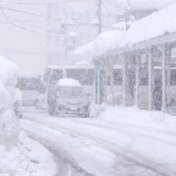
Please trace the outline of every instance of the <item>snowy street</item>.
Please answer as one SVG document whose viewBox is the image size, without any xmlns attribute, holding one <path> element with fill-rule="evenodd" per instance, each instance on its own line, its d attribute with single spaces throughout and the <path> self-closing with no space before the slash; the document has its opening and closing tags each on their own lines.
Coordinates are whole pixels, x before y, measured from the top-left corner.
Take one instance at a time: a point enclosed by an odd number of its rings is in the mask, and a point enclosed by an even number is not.
<svg viewBox="0 0 176 176">
<path fill-rule="evenodd" d="M 34 138 L 53 150 L 65 161 L 69 162 L 70 166 L 76 170 L 82 175 L 101 175 L 108 176 L 113 175 L 137 175 L 141 176 L 150 175 L 175 175 L 176 171 L 175 167 L 176 159 L 175 153 L 176 145 L 175 132 L 170 130 L 165 129 L 155 128 L 148 126 L 129 123 L 128 122 L 108 121 L 106 119 L 94 118 L 61 117 L 49 117 L 46 112 L 36 111 L 30 112 L 24 112 L 23 118 L 21 121 L 21 127 Z M 67 165 L 67 175 L 74 175 Z"/>
</svg>

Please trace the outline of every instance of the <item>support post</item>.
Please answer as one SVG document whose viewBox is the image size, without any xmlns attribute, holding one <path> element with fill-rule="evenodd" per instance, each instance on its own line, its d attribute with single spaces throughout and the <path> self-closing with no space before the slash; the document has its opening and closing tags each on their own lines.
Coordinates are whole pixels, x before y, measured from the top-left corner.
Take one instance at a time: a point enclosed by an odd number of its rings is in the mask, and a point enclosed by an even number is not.
<svg viewBox="0 0 176 176">
<path fill-rule="evenodd" d="M 126 71 L 127 69 L 126 59 L 125 55 L 123 55 L 121 56 L 123 68 L 122 69 L 122 92 L 123 90 L 122 97 L 122 103 L 125 107 L 126 105 L 126 101 L 127 87 L 126 83 L 127 79 Z"/>
<path fill-rule="evenodd" d="M 148 56 L 148 79 L 149 77 L 148 86 L 148 110 L 153 110 L 153 96 L 154 80 L 154 64 L 151 52 L 151 48 L 149 48 L 146 52 Z"/>
<path fill-rule="evenodd" d="M 169 47 L 169 51 L 167 53 L 167 105 L 171 104 L 170 103 L 170 98 L 171 100 L 170 93 L 171 79 L 171 67 L 170 69 L 171 65 L 170 61 L 171 59 L 171 50 Z"/>
<path fill-rule="evenodd" d="M 114 91 L 114 79 L 113 68 L 113 64 L 112 60 L 110 64 L 111 74 L 111 94 L 112 98 L 111 101 L 111 105 L 113 105 Z"/>
<path fill-rule="evenodd" d="M 164 45 L 160 47 L 160 48 L 162 55 L 162 112 L 165 113 L 166 111 L 166 59 L 165 46 Z"/>
<path fill-rule="evenodd" d="M 97 85 L 98 89 L 97 91 L 98 97 L 97 95 L 98 99 L 98 103 L 100 106 L 100 69 L 96 70 L 98 71 L 97 75 L 98 77 L 98 81 L 97 79 L 98 83 L 98 87 Z"/>
<path fill-rule="evenodd" d="M 102 0 L 98 0 L 97 3 L 97 7 L 98 5 L 97 10 L 97 14 L 99 21 L 98 27 L 99 35 L 102 31 L 102 23 L 101 25 L 102 21 L 102 12 L 101 8 L 102 4 Z"/>
<path fill-rule="evenodd" d="M 140 82 L 139 77 L 140 61 L 140 60 L 139 56 L 136 56 L 136 72 L 135 76 L 136 80 L 135 82 L 136 86 L 134 87 L 136 87 L 135 92 L 135 104 L 138 108 L 139 106 L 139 86 Z"/>
</svg>

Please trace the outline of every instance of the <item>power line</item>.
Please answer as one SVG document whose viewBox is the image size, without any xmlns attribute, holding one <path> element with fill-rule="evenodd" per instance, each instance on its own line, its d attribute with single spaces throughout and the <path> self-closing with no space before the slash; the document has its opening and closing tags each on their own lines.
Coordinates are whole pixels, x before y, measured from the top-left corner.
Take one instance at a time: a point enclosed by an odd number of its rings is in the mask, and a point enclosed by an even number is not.
<svg viewBox="0 0 176 176">
<path fill-rule="evenodd" d="M 20 10 L 17 10 L 12 8 L 8 8 L 8 10 L 16 12 L 25 14 L 29 15 L 43 18 L 47 19 L 51 19 L 50 18 L 46 16 L 33 13 Z M 55 20 L 56 20 L 56 19 L 55 18 Z"/>
<path fill-rule="evenodd" d="M 116 18 L 118 17 L 111 14 L 110 13 L 107 9 L 103 3 L 102 4 L 102 5 L 107 13 L 109 14 L 109 16 Z"/>
<path fill-rule="evenodd" d="M 131 1 L 127 0 L 128 5 L 131 6 L 130 2 Z"/>
<path fill-rule="evenodd" d="M 46 16 L 33 13 L 20 10 L 13 9 L 11 8 L 6 9 L 12 11 L 25 14 L 34 16 L 39 17 L 46 19 L 53 20 L 57 21 L 61 19 L 59 18 L 48 17 Z M 97 17 L 89 17 L 85 18 L 78 19 L 80 20 L 88 20 L 91 19 L 89 20 L 93 19 L 97 19 Z"/>
<path fill-rule="evenodd" d="M 33 52 L 28 52 L 24 51 L 14 50 L 10 48 L 8 48 L 4 46 L 1 46 L 0 44 L 0 50 L 1 48 L 14 53 L 28 54 L 35 55 L 41 55 L 45 53 Z"/>
<path fill-rule="evenodd" d="M 26 5 L 42 5 L 57 4 L 61 4 L 75 2 L 80 1 L 82 0 L 71 0 L 63 1 L 57 2 L 59 1 L 53 2 L 48 2 L 34 3 L 35 2 L 32 3 L 18 2 L 9 1 L 9 2 L 2 0 L 0 0 L 0 3 L 11 4 Z"/>
<path fill-rule="evenodd" d="M 107 0 L 109 3 L 113 5 L 118 7 L 119 9 L 120 7 L 120 6 L 109 0 Z"/>
<path fill-rule="evenodd" d="M 29 31 L 37 34 L 45 35 L 49 36 L 62 37 L 62 35 L 58 35 L 46 33 L 33 30 L 22 26 L 18 25 L 10 20 L 7 16 L 2 8 L 0 8 L 4 16 L 9 23 L 10 24 L 15 27 L 19 28 L 23 30 Z"/>
</svg>

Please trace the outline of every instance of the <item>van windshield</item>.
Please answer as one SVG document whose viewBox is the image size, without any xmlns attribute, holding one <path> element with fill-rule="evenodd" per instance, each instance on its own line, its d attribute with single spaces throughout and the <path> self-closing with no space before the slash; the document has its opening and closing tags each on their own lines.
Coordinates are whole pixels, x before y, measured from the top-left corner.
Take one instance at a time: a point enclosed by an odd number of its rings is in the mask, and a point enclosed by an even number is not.
<svg viewBox="0 0 176 176">
<path fill-rule="evenodd" d="M 61 95 L 68 96 L 74 96 L 83 95 L 83 88 L 81 87 L 59 87 L 59 92 Z"/>
</svg>

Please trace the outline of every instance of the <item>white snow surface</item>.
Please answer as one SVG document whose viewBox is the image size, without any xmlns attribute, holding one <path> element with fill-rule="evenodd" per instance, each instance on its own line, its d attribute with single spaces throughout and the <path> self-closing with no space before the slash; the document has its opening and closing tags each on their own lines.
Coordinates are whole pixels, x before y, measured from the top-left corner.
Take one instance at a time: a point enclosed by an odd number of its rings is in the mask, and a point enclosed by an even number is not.
<svg viewBox="0 0 176 176">
<path fill-rule="evenodd" d="M 134 44 L 154 38 L 161 36 L 166 35 L 169 33 L 173 33 L 176 32 L 176 10 L 175 12 L 176 7 L 176 3 L 175 3 L 166 8 L 156 12 L 137 21 L 133 23 L 125 35 L 122 42 L 121 42 L 120 46 L 127 46 L 132 47 Z"/>
<path fill-rule="evenodd" d="M 138 126 L 146 126 L 154 128 L 158 128 L 167 130 L 172 131 L 172 130 L 176 131 L 176 121 L 175 117 L 168 114 L 165 114 L 161 112 L 157 111 L 150 111 L 142 110 L 134 106 L 135 107 L 127 107 L 121 106 L 118 106 L 114 107 L 107 107 L 105 110 L 99 117 L 101 120 L 112 121 L 120 122 L 137 125 Z"/>
<path fill-rule="evenodd" d="M 135 9 L 139 10 L 144 9 L 159 9 L 166 8 L 167 6 L 172 4 L 175 3 L 175 0 L 129 0 L 131 1 L 118 0 L 118 2 L 117 4 L 117 0 L 112 0 L 112 3 L 116 4 L 121 7 L 127 9 L 127 8 L 131 10 L 135 10 Z M 130 2 L 130 7 L 129 5 Z"/>
<path fill-rule="evenodd" d="M 18 67 L 13 63 L 6 59 L 1 56 L 0 57 L 0 98 L 1 96 L 0 103 L 0 145 L 4 145 L 6 149 L 12 149 L 17 140 L 19 132 L 19 128 L 18 113 L 20 116 L 21 100 L 22 102 L 21 95 L 19 91 L 19 90 L 15 88 L 17 81 L 18 71 Z"/>
<path fill-rule="evenodd" d="M 113 49 L 118 48 L 120 44 L 122 39 L 123 39 L 125 32 L 123 31 L 106 31 L 108 32 L 104 32 L 98 35 L 95 41 L 94 47 L 93 48 L 93 52 L 95 57 L 104 55 L 104 54 Z"/>
<path fill-rule="evenodd" d="M 81 87 L 83 86 L 79 83 L 80 82 L 74 79 L 68 78 L 63 78 L 65 79 L 60 79 L 58 83 L 58 86 L 71 87 Z"/>
<path fill-rule="evenodd" d="M 93 59 L 93 50 L 94 42 L 91 42 L 87 44 L 76 49 L 73 53 L 73 57 L 75 62 L 81 61 L 84 60 L 89 61 L 87 62 L 91 63 Z"/>
<path fill-rule="evenodd" d="M 12 150 L 8 151 L 6 149 L 4 146 L 0 145 L 0 159 L 1 157 L 0 164 L 0 175 L 6 174 L 8 175 L 9 174 L 13 176 L 54 176 L 56 173 L 56 165 L 54 161 L 53 157 L 49 151 L 40 144 L 37 142 L 28 137 L 26 133 L 22 131 L 20 133 L 18 142 Z"/>
<path fill-rule="evenodd" d="M 112 24 L 112 28 L 116 29 L 117 30 L 126 30 L 126 22 L 120 22 L 118 23 L 117 23 L 113 25 Z"/>
<path fill-rule="evenodd" d="M 36 176 L 53 176 L 56 171 L 56 166 L 53 164 L 54 162 L 50 153 L 43 146 L 27 137 L 22 131 L 20 134 L 19 119 L 20 114 L 21 116 L 22 97 L 21 92 L 16 87 L 18 72 L 18 67 L 14 64 L 6 59 L 0 56 L 0 117 L 0 175 L 23 176 L 27 176 L 31 175 Z"/>
<path fill-rule="evenodd" d="M 36 134 L 36 136 L 46 143 L 51 145 L 55 148 L 62 153 L 61 155 L 72 163 L 84 169 L 93 175 L 100 176 L 112 176 L 116 175 L 116 174 L 113 167 L 115 158 L 114 154 L 102 148 L 95 142 L 91 140 L 78 135 L 71 135 L 69 131 L 63 129 L 57 128 L 60 130 L 55 130 L 46 126 L 27 120 L 21 120 L 21 127 L 23 128 L 29 133 L 31 132 Z"/>
<path fill-rule="evenodd" d="M 176 175 L 171 172 L 176 172 L 175 164 L 176 160 L 175 147 L 176 141 L 175 137 L 176 127 L 176 121 L 175 117 L 160 112 L 140 110 L 135 107 L 127 107 L 119 106 L 117 107 L 106 107 L 106 110 L 97 118 L 90 118 L 86 119 L 78 118 L 56 118 L 50 117 L 46 114 L 39 115 L 41 114 L 30 113 L 26 114 L 26 117 L 31 120 L 35 121 L 38 123 L 22 119 L 21 124 L 24 129 L 34 132 L 38 135 L 41 135 L 44 139 L 52 141 L 60 139 L 58 145 L 64 147 L 81 166 L 89 170 L 96 175 L 105 175 L 110 176 L 119 175 L 114 173 L 113 167 L 118 159 L 118 156 L 112 155 L 115 151 L 119 152 L 126 157 L 134 160 L 138 160 L 151 168 L 155 169 L 162 173 L 162 172 L 166 175 Z M 108 155 L 99 153 L 102 149 L 94 150 L 95 152 L 89 156 L 90 150 L 96 146 L 92 144 L 93 140 L 97 144 L 105 144 L 104 147 L 110 152 Z M 84 144 L 84 140 L 81 138 L 86 138 L 92 141 L 86 148 L 78 143 L 77 138 L 81 139 L 80 143 Z M 47 125 L 50 129 L 45 129 Z M 108 149 L 106 144 L 110 144 Z M 145 175 L 153 175 L 147 173 Z M 99 164 L 94 164 L 95 162 Z"/>
</svg>

